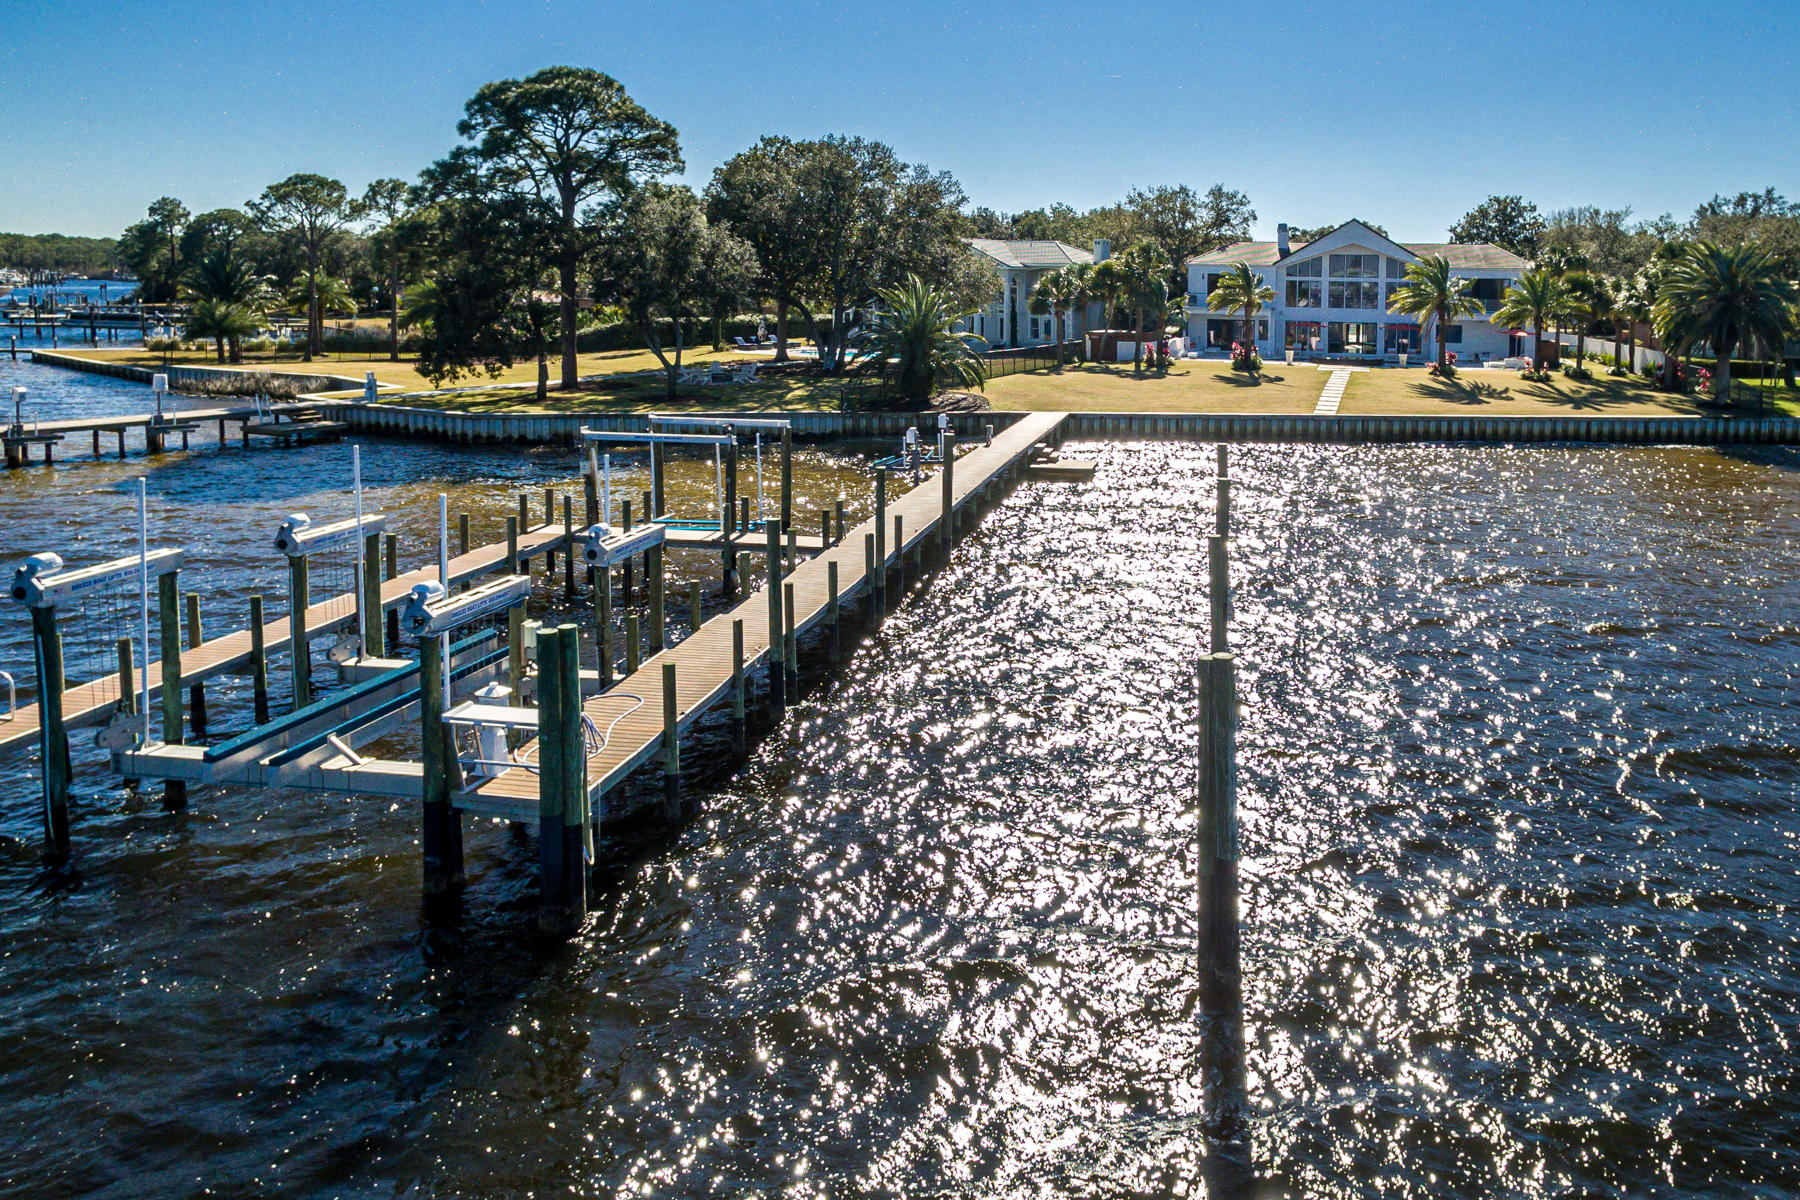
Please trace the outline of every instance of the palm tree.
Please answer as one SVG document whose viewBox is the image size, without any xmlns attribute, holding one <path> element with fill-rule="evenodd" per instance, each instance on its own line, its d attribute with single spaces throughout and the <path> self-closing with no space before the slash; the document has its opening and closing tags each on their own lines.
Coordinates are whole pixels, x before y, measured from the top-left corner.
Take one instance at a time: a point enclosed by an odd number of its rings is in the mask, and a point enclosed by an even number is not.
<svg viewBox="0 0 1800 1200">
<path fill-rule="evenodd" d="M 1517 283 L 1508 288 L 1499 307 L 1492 316 L 1493 322 L 1515 328 L 1529 326 L 1533 331 L 1533 371 L 1540 374 L 1545 370 L 1541 353 L 1544 326 L 1563 319 L 1571 311 L 1567 286 L 1562 278 L 1542 268 L 1524 271 Z"/>
<path fill-rule="evenodd" d="M 1103 324 L 1107 329 L 1111 328 L 1116 310 L 1126 304 L 1129 291 L 1129 280 L 1126 265 L 1118 255 L 1096 264 L 1089 281 L 1092 298 L 1101 304 L 1104 311 Z"/>
<path fill-rule="evenodd" d="M 252 318 L 252 328 L 228 336 L 229 356 L 232 363 L 242 362 L 242 337 L 257 333 L 268 310 L 276 301 L 271 278 L 256 272 L 253 263 L 234 242 L 226 242 L 216 247 L 187 273 L 181 291 L 183 299 L 198 302 L 211 301 L 218 305 L 235 307 Z"/>
<path fill-rule="evenodd" d="M 952 327 L 965 316 L 948 293 L 926 283 L 914 274 L 897 287 L 877 290 L 878 304 L 862 346 L 866 368 L 890 381 L 903 404 L 922 409 L 938 389 L 946 385 L 984 388 L 986 371 L 982 355 L 976 348 L 977 334 L 957 332 Z"/>
<path fill-rule="evenodd" d="M 1637 325 L 1651 321 L 1656 288 L 1653 278 L 1646 268 L 1627 280 L 1622 280 L 1616 290 L 1615 321 L 1623 320 L 1626 330 L 1627 357 L 1625 361 L 1627 370 L 1635 370 Z"/>
<path fill-rule="evenodd" d="M 1040 276 L 1028 300 L 1028 310 L 1035 315 L 1051 315 L 1054 323 L 1054 333 L 1057 349 L 1057 363 L 1059 367 L 1063 364 L 1063 314 L 1072 304 L 1075 285 L 1064 269 L 1052 269 Z"/>
<path fill-rule="evenodd" d="M 1577 338 L 1575 372 L 1585 372 L 1585 339 L 1594 321 L 1603 316 L 1610 305 L 1610 299 L 1605 293 L 1605 284 L 1602 278 L 1584 269 L 1567 271 L 1563 279 L 1569 293 L 1569 318 L 1574 322 Z"/>
<path fill-rule="evenodd" d="M 1133 369 L 1141 371 L 1143 366 L 1143 349 L 1149 314 L 1161 312 L 1168 297 L 1168 280 L 1172 267 L 1154 242 L 1144 241 L 1134 245 L 1108 263 L 1117 263 L 1115 278 L 1118 288 L 1118 299 L 1135 312 L 1137 337 Z"/>
<path fill-rule="evenodd" d="M 1239 262 L 1226 274 L 1220 277 L 1207 299 L 1209 310 L 1219 312 L 1242 311 L 1244 324 L 1242 343 L 1244 349 L 1243 368 L 1255 372 L 1260 358 L 1256 346 L 1254 317 L 1265 305 L 1273 303 L 1275 296 L 1273 289 L 1245 262 Z"/>
<path fill-rule="evenodd" d="M 243 337 L 255 335 L 261 325 L 261 316 L 242 305 L 210 298 L 201 300 L 192 307 L 185 323 L 184 335 L 190 338 L 215 340 L 217 347 L 217 359 L 221 364 L 227 361 L 227 342 L 237 344 Z"/>
<path fill-rule="evenodd" d="M 1729 402 L 1731 393 L 1731 357 L 1741 344 L 1781 347 L 1796 328 L 1795 305 L 1800 296 L 1794 283 L 1785 277 L 1777 255 L 1749 244 L 1726 248 L 1707 241 L 1689 244 L 1662 280 L 1653 310 L 1660 334 L 1664 329 L 1686 350 L 1704 343 L 1710 345 L 1715 359 L 1714 397 Z M 1664 336 L 1666 350 L 1671 337 Z"/>
<path fill-rule="evenodd" d="M 1069 283 L 1069 298 L 1073 312 L 1079 318 L 1075 323 L 1079 326 L 1077 336 L 1082 345 L 1081 357 L 1085 359 L 1087 351 L 1085 339 L 1088 307 L 1097 299 L 1094 278 L 1098 263 L 1076 263 L 1062 270 Z"/>
<path fill-rule="evenodd" d="M 339 277 L 320 274 L 311 289 L 301 286 L 291 290 L 287 298 L 288 306 L 294 311 L 316 315 L 322 326 L 325 314 L 329 311 L 348 311 L 354 318 L 356 302 L 346 281 Z"/>
<path fill-rule="evenodd" d="M 1394 287 L 1388 307 L 1388 312 L 1415 317 L 1427 331 L 1435 333 L 1437 345 L 1437 365 L 1441 375 L 1449 370 L 1448 353 L 1443 331 L 1450 322 L 1461 318 L 1478 316 L 1485 312 L 1481 302 L 1471 294 L 1469 281 L 1452 275 L 1447 258 L 1428 254 L 1416 262 L 1407 264 L 1402 281 Z"/>
</svg>

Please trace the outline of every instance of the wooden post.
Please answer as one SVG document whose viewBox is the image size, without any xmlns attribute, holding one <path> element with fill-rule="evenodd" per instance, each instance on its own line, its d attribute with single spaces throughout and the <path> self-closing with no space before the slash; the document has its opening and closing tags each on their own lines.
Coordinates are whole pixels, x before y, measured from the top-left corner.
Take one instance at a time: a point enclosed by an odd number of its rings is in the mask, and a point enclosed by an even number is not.
<svg viewBox="0 0 1800 1200">
<path fill-rule="evenodd" d="M 651 442 L 651 488 L 647 496 L 645 509 L 646 521 L 653 522 L 662 518 L 665 514 L 665 468 L 663 444 L 659 442 Z"/>
<path fill-rule="evenodd" d="M 895 513 L 894 518 L 894 526 L 895 588 L 896 596 L 904 596 L 907 581 L 905 577 L 907 548 L 904 533 L 903 514 Z"/>
<path fill-rule="evenodd" d="M 119 699 L 117 711 L 130 716 L 138 713 L 138 696 L 136 684 L 135 653 L 131 637 L 122 637 L 116 640 L 119 681 Z M 125 777 L 121 781 L 128 787 L 136 789 L 139 780 L 132 777 Z M 145 730 L 147 736 L 147 723 Z"/>
<path fill-rule="evenodd" d="M 178 606 L 178 572 L 162 573 L 158 579 L 161 683 L 160 692 L 163 723 L 163 742 L 169 745 L 179 745 L 183 743 L 181 680 L 181 635 Z M 183 780 L 165 780 L 164 805 L 174 812 L 186 807 L 186 786 Z"/>
<path fill-rule="evenodd" d="M 397 650 L 400 642 L 399 617 L 401 612 L 398 605 L 386 610 L 386 629 L 384 650 Z M 387 533 L 385 541 L 385 572 L 384 581 L 395 579 L 399 575 L 398 558 L 398 540 L 396 535 Z"/>
<path fill-rule="evenodd" d="M 781 468 L 781 528 L 784 532 L 792 528 L 792 427 L 782 429 Z"/>
<path fill-rule="evenodd" d="M 1230 613 L 1228 567 L 1228 542 L 1225 536 L 1208 537 L 1209 590 L 1211 631 L 1210 648 L 1215 653 L 1223 652 L 1229 648 L 1228 626 Z"/>
<path fill-rule="evenodd" d="M 869 620 L 873 621 L 878 611 L 876 604 L 877 589 L 876 582 L 877 576 L 876 565 L 875 534 L 864 534 L 865 564 L 864 587 L 864 600 L 867 606 Z"/>
<path fill-rule="evenodd" d="M 259 725 L 267 723 L 270 719 L 263 596 L 254 594 L 249 597 L 250 616 L 251 658 L 250 662 L 255 723 Z"/>
<path fill-rule="evenodd" d="M 790 582 L 783 584 L 784 601 L 783 606 L 784 632 L 782 645 L 789 702 L 799 702 L 799 676 L 797 658 L 797 642 L 795 624 L 795 606 L 794 585 Z"/>
<path fill-rule="evenodd" d="M 1239 922 L 1239 890 L 1235 744 L 1236 706 L 1234 658 L 1227 652 L 1201 657 L 1199 673 L 1199 735 L 1197 883 L 1202 1050 L 1203 1116 L 1210 1125 L 1227 1129 L 1238 1121 L 1244 1100 L 1244 1063 Z"/>
<path fill-rule="evenodd" d="M 662 651 L 666 645 L 666 627 L 667 617 L 665 601 L 664 550 L 663 546 L 652 546 L 645 551 L 645 565 L 648 594 L 648 608 L 650 648 L 653 654 Z"/>
<path fill-rule="evenodd" d="M 721 535 L 724 544 L 723 555 L 723 594 L 728 597 L 734 596 L 738 590 L 737 567 L 737 553 L 733 527 L 738 507 L 737 491 L 738 449 L 734 429 L 728 425 L 726 432 L 733 438 L 725 447 L 724 462 L 724 496 L 720 514 Z"/>
<path fill-rule="evenodd" d="M 563 518 L 564 534 L 563 543 L 565 560 L 564 567 L 564 594 L 566 600 L 573 600 L 576 594 L 576 576 L 572 516 L 572 497 L 566 494 L 563 498 Z"/>
<path fill-rule="evenodd" d="M 562 759 L 567 743 L 563 734 L 567 713 L 563 700 L 564 675 L 561 664 L 562 629 L 541 629 L 537 640 L 539 728 L 537 742 L 537 756 L 539 791 L 540 929 L 547 934 L 555 934 L 564 926 L 559 914 L 565 892 L 565 841 L 563 836 L 566 775 Z"/>
<path fill-rule="evenodd" d="M 592 590 L 595 615 L 599 681 L 603 689 L 610 686 L 613 680 L 614 654 L 612 627 L 611 566 L 596 567 L 595 584 Z"/>
<path fill-rule="evenodd" d="M 207 713 L 204 683 L 196 682 L 189 686 L 189 724 L 196 734 L 205 734 L 207 724 Z M 198 593 L 191 592 L 186 594 L 186 648 L 190 650 L 197 649 L 202 643 L 202 626 Z"/>
<path fill-rule="evenodd" d="M 305 614 L 310 600 L 308 555 L 298 555 L 289 557 L 290 574 L 289 605 L 290 644 L 293 673 L 294 706 L 296 710 L 311 702 L 310 675 L 311 671 L 310 648 L 307 638 Z"/>
<path fill-rule="evenodd" d="M 840 544 L 845 536 L 846 525 L 845 520 L 845 507 L 842 499 L 838 499 L 835 503 L 835 536 L 830 540 L 833 546 Z"/>
<path fill-rule="evenodd" d="M 831 531 L 832 523 L 832 514 L 830 509 L 821 509 L 820 513 L 821 521 L 821 551 L 830 549 L 832 545 Z"/>
<path fill-rule="evenodd" d="M 363 593 L 359 600 L 366 640 L 360 652 L 366 657 L 383 657 L 386 651 L 383 624 L 380 534 L 371 533 L 365 536 L 363 576 Z"/>
<path fill-rule="evenodd" d="M 941 471 L 941 509 L 939 527 L 940 556 L 942 561 L 948 562 L 955 535 L 956 514 L 954 498 L 954 470 L 957 435 L 946 432 L 943 437 L 944 459 Z"/>
<path fill-rule="evenodd" d="M 738 498 L 738 511 L 739 517 L 738 526 L 741 532 L 747 532 L 751 529 L 750 510 L 750 500 L 748 496 Z"/>
<path fill-rule="evenodd" d="M 633 586 L 633 565 L 632 556 L 627 555 L 623 561 L 622 568 L 622 580 L 621 603 L 628 605 L 632 604 Z M 623 532 L 629 532 L 632 528 L 632 502 L 627 499 L 622 501 L 622 521 L 621 528 Z"/>
<path fill-rule="evenodd" d="M 838 561 L 834 558 L 827 562 L 828 596 L 829 647 L 828 653 L 830 664 L 834 669 L 839 666 L 841 658 Z"/>
<path fill-rule="evenodd" d="M 786 532 L 785 565 L 784 574 L 791 574 L 798 564 L 797 535 L 796 531 L 793 527 L 789 527 Z"/>
<path fill-rule="evenodd" d="M 462 887 L 464 879 L 461 815 L 451 804 L 451 765 L 454 755 L 449 732 L 442 719 L 445 710 L 443 693 L 445 664 L 442 657 L 442 638 L 426 636 L 419 639 L 420 665 L 421 755 L 423 770 L 421 839 L 423 863 L 423 889 L 427 902 L 440 900 Z"/>
<path fill-rule="evenodd" d="M 523 605 L 512 605 L 507 611 L 508 651 L 508 665 L 509 681 L 512 691 L 509 703 L 513 706 L 524 706 L 523 688 L 526 677 L 526 663 L 524 643 L 524 624 L 525 614 Z M 540 686 L 542 681 L 540 671 L 539 680 Z"/>
<path fill-rule="evenodd" d="M 63 705 L 65 685 L 61 637 L 56 625 L 56 610 L 53 605 L 31 608 L 33 635 L 39 691 L 40 745 L 42 758 L 45 831 L 44 861 L 55 866 L 68 861 L 70 843 L 68 801 L 72 773 Z M 179 692 L 175 697 L 179 712 Z"/>
<path fill-rule="evenodd" d="M 886 581 L 887 571 L 886 539 L 887 515 L 886 495 L 887 473 L 885 468 L 876 468 L 874 540 L 875 552 L 875 614 L 884 615 L 887 611 Z"/>
<path fill-rule="evenodd" d="M 688 593 L 690 615 L 690 636 L 699 632 L 703 622 L 703 612 L 702 589 L 701 585 L 698 581 L 690 582 Z"/>
<path fill-rule="evenodd" d="M 768 578 L 767 587 L 769 610 L 769 672 L 768 703 L 771 723 L 778 722 L 785 707 L 783 622 L 782 618 L 783 600 L 780 578 L 780 522 L 774 518 L 764 521 Z"/>
<path fill-rule="evenodd" d="M 555 488 L 547 486 L 544 490 L 544 525 L 548 526 L 554 523 L 555 517 Z"/>
<path fill-rule="evenodd" d="M 458 515 L 459 555 L 467 555 L 470 550 L 470 516 L 466 512 Z"/>
<path fill-rule="evenodd" d="M 1230 531 L 1230 510 L 1228 456 L 1228 444 L 1220 443 L 1217 447 L 1218 470 L 1216 484 L 1216 535 L 1228 538 Z"/>
<path fill-rule="evenodd" d="M 521 534 L 528 532 L 531 527 L 529 520 L 528 501 L 528 496 L 526 492 L 521 492 L 516 495 L 517 511 L 517 531 Z"/>
<path fill-rule="evenodd" d="M 562 682 L 560 691 L 564 712 L 562 724 L 563 830 L 564 893 L 562 907 L 564 929 L 571 933 L 579 930 L 587 911 L 586 884 L 586 832 L 589 821 L 586 786 L 586 760 L 582 720 L 582 698 L 579 674 L 579 634 L 577 625 L 565 623 L 559 627 Z"/>
<path fill-rule="evenodd" d="M 746 726 L 747 704 L 744 664 L 744 629 L 742 618 L 734 618 L 732 622 L 732 693 L 731 739 L 733 751 L 739 755 L 747 750 Z"/>
<path fill-rule="evenodd" d="M 633 675 L 640 670 L 642 640 L 639 615 L 635 612 L 628 612 L 625 617 L 626 643 L 626 651 L 625 668 L 627 676 Z"/>
<path fill-rule="evenodd" d="M 519 574 L 519 562 L 518 545 L 519 523 L 516 517 L 510 516 L 506 518 L 506 543 L 507 549 L 505 562 L 507 573 L 511 575 Z"/>
<path fill-rule="evenodd" d="M 678 816 L 680 807 L 680 763 L 676 666 L 673 661 L 665 661 L 662 666 L 663 702 L 663 758 L 665 814 L 672 819 Z"/>
</svg>

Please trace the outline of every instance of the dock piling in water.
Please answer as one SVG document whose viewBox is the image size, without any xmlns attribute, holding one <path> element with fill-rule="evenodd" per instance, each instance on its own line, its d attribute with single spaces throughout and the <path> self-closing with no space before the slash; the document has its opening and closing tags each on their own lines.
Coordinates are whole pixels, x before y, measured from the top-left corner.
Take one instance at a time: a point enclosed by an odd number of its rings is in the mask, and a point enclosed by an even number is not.
<svg viewBox="0 0 1800 1200">
<path fill-rule="evenodd" d="M 305 616 L 310 600 L 308 555 L 300 554 L 289 557 L 289 601 L 290 655 L 292 664 L 294 705 L 296 710 L 311 702 L 311 663 Z"/>
<path fill-rule="evenodd" d="M 768 578 L 766 587 L 769 607 L 768 694 L 769 717 L 771 724 L 779 723 L 785 707 L 785 669 L 783 663 L 783 599 L 780 579 L 781 540 L 779 520 L 772 518 L 764 521 Z"/>
<path fill-rule="evenodd" d="M 732 698 L 731 739 L 734 753 L 741 754 L 747 750 L 746 724 L 747 710 L 746 682 L 744 667 L 744 627 L 742 618 L 734 618 L 732 624 L 732 675 L 731 694 Z"/>
<path fill-rule="evenodd" d="M 1197 872 L 1198 958 L 1201 1010 L 1203 1116 L 1216 1129 L 1231 1129 L 1241 1118 L 1245 1084 L 1240 947 L 1236 743 L 1237 704 L 1234 657 L 1228 653 L 1201 655 L 1198 673 L 1198 719 L 1200 723 L 1197 812 Z"/>
<path fill-rule="evenodd" d="M 196 592 L 188 592 L 185 597 L 186 635 L 186 649 L 196 650 L 203 642 L 200 608 L 200 595 Z M 196 734 L 205 734 L 207 725 L 207 714 L 205 688 L 202 682 L 194 682 L 189 688 L 189 725 Z"/>
<path fill-rule="evenodd" d="M 251 653 L 250 666 L 253 695 L 254 719 L 257 724 L 266 724 L 270 719 L 264 613 L 264 601 L 261 594 L 254 594 L 249 597 Z"/>
<path fill-rule="evenodd" d="M 178 572 L 170 571 L 159 575 L 158 583 L 161 682 L 160 693 L 163 723 L 163 741 L 170 746 L 183 744 L 181 680 L 181 634 L 178 612 Z M 178 779 L 167 779 L 164 786 L 164 804 L 171 812 L 186 808 L 186 782 Z"/>
</svg>

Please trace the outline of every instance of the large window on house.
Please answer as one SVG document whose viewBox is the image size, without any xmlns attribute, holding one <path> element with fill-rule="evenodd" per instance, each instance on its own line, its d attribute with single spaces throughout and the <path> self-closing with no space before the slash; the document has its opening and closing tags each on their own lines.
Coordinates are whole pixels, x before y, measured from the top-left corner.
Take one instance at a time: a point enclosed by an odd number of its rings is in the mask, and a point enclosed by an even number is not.
<svg viewBox="0 0 1800 1200">
<path fill-rule="evenodd" d="M 1490 313 L 1496 310 L 1502 302 L 1509 280 L 1493 278 L 1482 278 L 1471 281 L 1470 294 L 1482 303 L 1485 310 Z"/>
<path fill-rule="evenodd" d="M 1205 279 L 1206 293 L 1209 298 L 1220 282 L 1223 277 L 1221 274 L 1208 274 Z"/>
<path fill-rule="evenodd" d="M 1322 258 L 1317 256 L 1286 266 L 1286 275 L 1290 278 L 1304 278 L 1317 279 L 1322 277 Z"/>
<path fill-rule="evenodd" d="M 1380 283 L 1373 281 L 1364 282 L 1332 280 L 1329 284 L 1329 302 L 1331 307 L 1347 309 L 1375 309 L 1379 307 Z"/>
<path fill-rule="evenodd" d="M 1420 354 L 1420 327 L 1415 324 L 1396 323 L 1383 326 L 1383 351 L 1388 354 Z"/>
<path fill-rule="evenodd" d="M 1401 260 L 1391 256 L 1386 258 L 1386 277 L 1391 280 L 1398 280 L 1404 278 L 1406 264 Z"/>
<path fill-rule="evenodd" d="M 1362 356 L 1373 356 L 1377 354 L 1377 327 L 1375 323 L 1353 322 L 1330 322 L 1328 328 L 1329 353 Z"/>
<path fill-rule="evenodd" d="M 1323 349 L 1324 339 L 1324 326 L 1316 322 L 1299 322 L 1289 321 L 1285 329 L 1285 349 L 1301 352 L 1315 352 Z"/>
<path fill-rule="evenodd" d="M 1323 293 L 1321 281 L 1313 280 L 1304 280 L 1288 279 L 1286 286 L 1286 303 L 1288 307 L 1321 307 L 1323 303 Z"/>
<path fill-rule="evenodd" d="M 1332 278 L 1349 279 L 1379 279 L 1381 274 L 1381 256 L 1376 254 L 1348 253 L 1334 253 L 1329 255 L 1329 274 Z"/>
<path fill-rule="evenodd" d="M 1462 344 L 1463 338 L 1463 327 L 1459 324 L 1445 324 L 1442 329 L 1442 339 L 1445 344 L 1450 345 Z"/>
</svg>

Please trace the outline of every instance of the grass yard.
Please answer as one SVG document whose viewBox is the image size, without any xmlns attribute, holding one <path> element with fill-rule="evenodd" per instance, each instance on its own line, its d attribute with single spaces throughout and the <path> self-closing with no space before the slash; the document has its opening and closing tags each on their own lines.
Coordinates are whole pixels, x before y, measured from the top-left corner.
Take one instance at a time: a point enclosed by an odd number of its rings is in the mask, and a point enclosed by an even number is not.
<svg viewBox="0 0 1800 1200">
<path fill-rule="evenodd" d="M 1257 378 L 1233 371 L 1221 360 L 1176 361 L 1167 372 L 1134 372 L 1130 363 L 1071 364 L 1058 370 L 1023 373 L 990 380 L 985 393 L 996 409 L 1146 412 L 1179 413 L 1192 412 L 1311 413 L 1328 376 L 1310 364 L 1269 364 Z"/>
<path fill-rule="evenodd" d="M 1361 370 L 1351 375 L 1339 412 L 1346 415 L 1388 414 L 1574 416 L 1630 415 L 1634 416 L 1717 415 L 1718 410 L 1705 407 L 1699 397 L 1657 391 L 1637 377 L 1615 378 L 1598 371 L 1592 380 L 1571 380 L 1556 372 L 1547 383 L 1525 382 L 1517 370 L 1467 369 L 1449 381 L 1430 376 L 1423 368 Z M 1775 402 L 1771 415 L 1793 415 L 1799 410 L 1791 390 L 1779 389 L 1783 397 Z M 1737 412 L 1754 412 L 1740 405 Z"/>
</svg>

